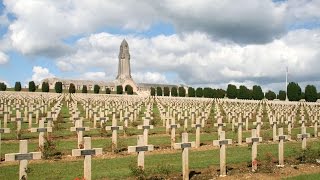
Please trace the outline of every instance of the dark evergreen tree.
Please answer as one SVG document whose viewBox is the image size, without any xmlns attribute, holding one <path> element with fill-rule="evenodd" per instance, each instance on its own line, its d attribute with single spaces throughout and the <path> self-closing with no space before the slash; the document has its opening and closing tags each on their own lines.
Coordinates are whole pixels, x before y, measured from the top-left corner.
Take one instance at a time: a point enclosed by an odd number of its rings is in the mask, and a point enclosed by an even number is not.
<svg viewBox="0 0 320 180">
<path fill-rule="evenodd" d="M 261 87 L 257 85 L 254 85 L 252 89 L 252 98 L 255 100 L 262 100 L 264 97 L 264 95 Z"/>
<path fill-rule="evenodd" d="M 203 97 L 203 89 L 199 87 L 196 89 L 195 95 L 196 93 L 196 97 Z"/>
<path fill-rule="evenodd" d="M 193 87 L 189 87 L 188 90 L 188 97 L 195 97 L 195 89 Z"/>
<path fill-rule="evenodd" d="M 203 90 L 203 96 L 206 98 L 213 98 L 214 94 L 213 89 L 208 87 L 205 87 Z"/>
<path fill-rule="evenodd" d="M 161 87 L 158 87 L 156 88 L 157 92 L 157 96 L 163 96 L 162 89 Z"/>
<path fill-rule="evenodd" d="M 172 87 L 171 90 L 171 96 L 176 97 L 178 96 L 178 92 L 176 87 Z"/>
<path fill-rule="evenodd" d="M 151 87 L 150 91 L 150 95 L 153 96 L 155 96 L 155 88 L 153 87 Z"/>
<path fill-rule="evenodd" d="M 116 88 L 117 94 L 123 94 L 123 87 L 120 85 L 119 84 Z"/>
<path fill-rule="evenodd" d="M 169 87 L 164 87 L 163 90 L 163 95 L 166 96 L 170 96 L 170 91 Z"/>
<path fill-rule="evenodd" d="M 184 87 L 180 87 L 178 88 L 179 96 L 180 97 L 185 97 L 186 96 L 186 92 Z"/>
<path fill-rule="evenodd" d="M 43 82 L 42 85 L 42 92 L 49 92 L 49 83 L 47 82 Z"/>
<path fill-rule="evenodd" d="M 283 101 L 286 100 L 286 92 L 282 90 L 280 90 L 278 95 L 277 98 L 278 99 Z"/>
<path fill-rule="evenodd" d="M 317 90 L 315 86 L 313 85 L 307 85 L 305 88 L 305 100 L 309 102 L 316 102 L 318 98 L 317 95 Z"/>
<path fill-rule="evenodd" d="M 83 85 L 82 89 L 82 93 L 88 93 L 88 90 L 86 85 Z"/>
<path fill-rule="evenodd" d="M 251 99 L 250 95 L 251 97 L 251 93 L 250 91 L 246 86 L 242 85 L 239 87 L 238 95 L 238 99 Z"/>
<path fill-rule="evenodd" d="M 75 93 L 76 91 L 75 85 L 72 83 L 70 83 L 69 88 L 69 93 Z"/>
<path fill-rule="evenodd" d="M 272 91 L 269 90 L 265 95 L 265 98 L 269 100 L 274 100 L 276 98 L 276 94 Z"/>
<path fill-rule="evenodd" d="M 100 90 L 100 86 L 96 84 L 95 86 L 94 84 L 94 92 L 95 94 L 99 94 Z"/>
<path fill-rule="evenodd" d="M 21 91 L 21 83 L 19 82 L 15 82 L 15 85 L 14 90 L 17 91 Z"/>
<path fill-rule="evenodd" d="M 62 86 L 62 82 L 56 82 L 55 85 L 55 92 L 58 93 L 62 93 L 63 89 Z"/>
<path fill-rule="evenodd" d="M 133 95 L 133 90 L 132 86 L 128 85 L 125 87 L 127 87 L 127 91 L 126 91 L 128 95 Z"/>
<path fill-rule="evenodd" d="M 7 87 L 5 83 L 1 82 L 0 85 L 0 91 L 6 91 Z"/>
<path fill-rule="evenodd" d="M 106 94 L 111 94 L 111 92 L 110 88 L 106 88 L 105 90 Z"/>
<path fill-rule="evenodd" d="M 237 87 L 235 85 L 231 84 L 229 84 L 227 88 L 227 97 L 230 99 L 235 99 L 236 98 L 238 93 L 237 92 Z"/>
<path fill-rule="evenodd" d="M 288 90 L 287 95 L 289 100 L 292 101 L 299 101 L 301 98 L 301 90 L 300 86 L 296 83 L 292 82 L 290 82 L 287 87 L 287 92 Z"/>
<path fill-rule="evenodd" d="M 30 81 L 29 84 L 28 89 L 29 87 L 29 92 L 35 92 L 36 90 L 36 86 L 34 82 L 35 81 Z"/>
</svg>

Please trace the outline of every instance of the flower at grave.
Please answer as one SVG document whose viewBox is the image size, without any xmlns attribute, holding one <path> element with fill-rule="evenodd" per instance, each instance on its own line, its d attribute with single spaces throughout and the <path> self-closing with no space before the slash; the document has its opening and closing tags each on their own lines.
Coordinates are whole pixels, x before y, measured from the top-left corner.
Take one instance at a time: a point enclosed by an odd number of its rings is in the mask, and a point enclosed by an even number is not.
<svg viewBox="0 0 320 180">
<path fill-rule="evenodd" d="M 81 178 L 77 177 L 73 180 L 85 180 L 85 178 L 83 177 L 79 177 Z"/>
</svg>

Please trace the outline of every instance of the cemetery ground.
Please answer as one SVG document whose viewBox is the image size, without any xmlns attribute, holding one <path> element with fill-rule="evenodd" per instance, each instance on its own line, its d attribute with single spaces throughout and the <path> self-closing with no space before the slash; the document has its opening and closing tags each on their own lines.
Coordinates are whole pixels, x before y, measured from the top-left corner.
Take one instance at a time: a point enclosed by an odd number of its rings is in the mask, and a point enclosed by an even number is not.
<svg viewBox="0 0 320 180">
<path fill-rule="evenodd" d="M 45 145 L 39 150 L 39 132 L 34 133 L 29 131 L 29 121 L 23 121 L 19 133 L 17 129 L 17 123 L 13 121 L 8 121 L 7 126 L 12 132 L 1 134 L 1 148 L 0 179 L 15 179 L 19 177 L 19 162 L 5 162 L 5 154 L 19 152 L 19 139 L 28 140 L 28 152 L 42 151 L 42 160 L 30 160 L 26 172 L 28 179 L 83 179 L 83 165 L 84 157 L 73 157 L 71 151 L 78 148 L 78 136 L 76 132 L 71 132 L 70 128 L 76 126 L 72 118 L 83 117 L 83 127 L 90 127 L 90 131 L 83 131 L 83 137 L 91 137 L 91 148 L 103 148 L 103 154 L 92 158 L 92 179 L 182 179 L 181 166 L 181 150 L 171 149 L 171 138 L 170 131 L 166 127 L 167 123 L 166 116 L 162 116 L 163 107 L 171 107 L 170 98 L 164 99 L 158 99 L 147 97 L 134 101 L 140 101 L 137 117 L 130 121 L 128 126 L 117 132 L 117 148 L 112 142 L 112 130 L 105 130 L 106 126 L 112 126 L 111 119 L 118 118 L 118 125 L 125 126 L 124 120 L 119 121 L 126 116 L 120 113 L 112 113 L 114 106 L 110 105 L 104 106 L 110 112 L 105 114 L 110 119 L 100 126 L 100 122 L 97 123 L 97 128 L 93 128 L 93 117 L 87 117 L 86 109 L 88 101 L 82 101 L 81 97 L 73 97 L 68 94 L 50 97 L 49 93 L 38 93 L 48 97 L 47 110 L 52 112 L 58 103 L 60 108 L 54 121 L 52 132 L 45 132 Z M 296 179 L 317 179 L 320 175 L 320 165 L 317 161 L 320 157 L 320 144 L 319 137 L 314 137 L 314 127 L 306 105 L 297 105 L 300 109 L 295 111 L 295 125 L 291 131 L 291 140 L 284 143 L 284 153 L 285 167 L 278 168 L 278 142 L 274 141 L 273 130 L 270 124 L 270 112 L 267 108 L 274 107 L 272 103 L 261 103 L 253 102 L 254 106 L 252 116 L 249 120 L 248 131 L 244 126 L 242 130 L 242 144 L 238 144 L 238 129 L 232 121 L 228 122 L 227 111 L 223 111 L 225 104 L 207 99 L 203 102 L 199 100 L 203 104 L 202 111 L 208 111 L 205 124 L 201 129 L 201 146 L 197 148 L 191 148 L 189 152 L 189 178 L 194 179 L 214 179 L 219 178 L 220 170 L 219 147 L 213 146 L 212 141 L 218 139 L 218 128 L 214 126 L 220 116 L 226 125 L 223 129 L 226 133 L 225 137 L 232 140 L 234 144 L 226 146 L 226 156 L 227 176 L 223 179 L 279 179 L 283 178 Z M 128 154 L 128 146 L 135 146 L 137 142 L 137 135 L 143 134 L 143 130 L 136 128 L 143 123 L 149 113 L 153 119 L 149 122 L 155 127 L 149 129 L 148 144 L 154 145 L 154 151 L 146 152 L 144 170 L 137 167 L 137 153 Z M 256 117 L 259 111 L 264 118 L 261 118 L 262 125 L 260 135 L 264 140 L 258 144 L 258 153 L 256 161 L 258 168 L 256 172 L 251 172 L 251 145 L 245 144 L 245 139 L 251 137 L 251 130 L 256 127 L 252 122 L 258 122 Z M 184 130 L 184 120 L 176 116 L 176 123 L 182 126 L 176 130 L 175 142 L 181 142 L 181 133 L 188 132 L 190 141 L 196 141 L 196 128 L 192 127 L 191 113 L 194 109 L 190 109 L 191 112 L 188 116 L 188 127 Z M 310 136 L 307 140 L 307 148 L 302 151 L 301 142 L 296 136 L 301 133 L 300 121 L 301 114 L 305 115 L 305 125 Z M 35 112 L 32 116 L 32 127 L 37 129 L 38 125 Z M 277 128 L 282 127 L 287 135 L 287 124 L 279 122 Z M 46 111 L 39 113 L 39 119 L 49 117 Z M 10 110 L 11 117 L 17 117 L 17 110 Z M 4 114 L 0 113 L 0 119 L 3 127 Z M 23 99 L 31 100 L 27 94 Z M 9 100 L 11 96 L 1 95 Z M 172 100 L 183 101 L 180 97 Z M 115 99 L 124 97 L 110 96 Z M 101 96 L 92 101 L 98 101 Z M 120 107 L 120 111 L 126 111 Z M 232 107 L 233 103 L 227 104 Z M 115 101 L 110 101 L 112 105 Z M 13 103 L 15 107 L 18 103 Z"/>
</svg>

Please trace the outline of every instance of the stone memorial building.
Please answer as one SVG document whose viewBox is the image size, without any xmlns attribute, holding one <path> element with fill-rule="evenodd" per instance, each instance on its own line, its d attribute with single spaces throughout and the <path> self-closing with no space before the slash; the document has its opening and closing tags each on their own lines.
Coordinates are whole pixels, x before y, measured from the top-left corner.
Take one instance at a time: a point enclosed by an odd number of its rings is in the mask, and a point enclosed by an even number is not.
<svg viewBox="0 0 320 180">
<path fill-rule="evenodd" d="M 100 91 L 105 91 L 106 88 L 108 88 L 112 91 L 115 91 L 117 86 L 121 85 L 124 90 L 127 85 L 130 85 L 137 94 L 142 94 L 149 95 L 150 89 L 152 87 L 156 88 L 157 87 L 162 87 L 160 88 L 169 87 L 170 89 L 173 87 L 181 87 L 181 86 L 185 88 L 187 93 L 187 87 L 184 85 L 157 84 L 143 83 L 135 83 L 131 75 L 130 59 L 129 46 L 125 38 L 120 45 L 120 50 L 118 58 L 119 59 L 118 66 L 118 74 L 115 80 L 110 82 L 104 81 L 84 80 L 80 80 L 64 79 L 53 77 L 55 78 L 47 78 L 42 80 L 39 86 L 40 89 L 43 82 L 47 82 L 50 89 L 54 89 L 55 83 L 58 82 L 62 82 L 63 86 L 63 89 L 69 89 L 70 84 L 73 83 L 75 86 L 76 90 L 82 90 L 83 86 L 86 85 L 88 90 L 93 90 L 95 84 L 100 86 Z"/>
</svg>

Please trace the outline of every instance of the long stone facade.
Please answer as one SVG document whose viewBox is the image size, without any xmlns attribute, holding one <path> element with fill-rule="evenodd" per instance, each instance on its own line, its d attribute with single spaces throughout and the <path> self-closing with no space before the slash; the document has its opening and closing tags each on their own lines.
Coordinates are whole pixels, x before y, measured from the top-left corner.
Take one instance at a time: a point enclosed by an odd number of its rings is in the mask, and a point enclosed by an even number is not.
<svg viewBox="0 0 320 180">
<path fill-rule="evenodd" d="M 129 46 L 125 38 L 120 45 L 120 50 L 118 58 L 119 59 L 118 66 L 118 72 L 117 76 L 115 80 L 110 82 L 105 81 L 83 80 L 62 79 L 60 78 L 47 78 L 42 80 L 39 86 L 40 89 L 43 82 L 47 82 L 50 89 L 54 89 L 55 83 L 58 82 L 62 82 L 63 86 L 63 89 L 69 89 L 70 84 L 73 83 L 77 90 L 82 90 L 83 86 L 86 85 L 88 90 L 92 91 L 95 85 L 100 85 L 100 91 L 105 91 L 107 87 L 112 91 L 116 91 L 116 86 L 121 85 L 124 90 L 127 85 L 130 85 L 137 94 L 142 94 L 149 95 L 151 87 L 162 87 L 160 88 L 169 87 L 169 88 L 176 87 L 184 87 L 187 92 L 187 87 L 184 85 L 157 84 L 143 83 L 135 83 L 131 75 L 130 59 Z"/>
</svg>

